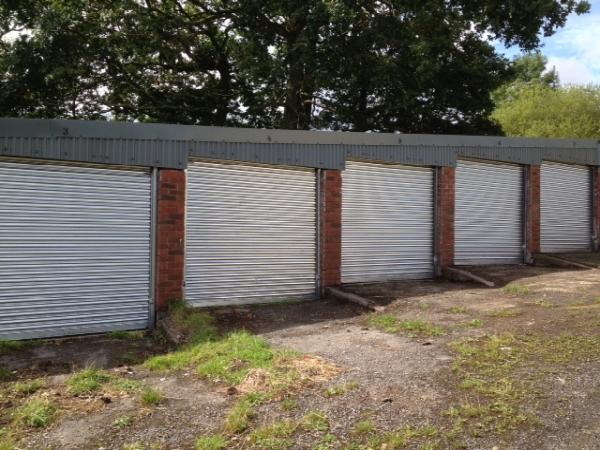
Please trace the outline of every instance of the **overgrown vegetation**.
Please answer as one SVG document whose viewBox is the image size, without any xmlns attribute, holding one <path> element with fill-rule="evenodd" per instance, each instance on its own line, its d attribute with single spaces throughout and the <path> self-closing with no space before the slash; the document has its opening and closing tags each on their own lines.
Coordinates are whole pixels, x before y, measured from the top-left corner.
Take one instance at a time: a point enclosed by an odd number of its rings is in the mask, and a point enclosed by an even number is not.
<svg viewBox="0 0 600 450">
<path fill-rule="evenodd" d="M 163 395 L 159 390 L 151 388 L 145 388 L 141 394 L 140 399 L 143 405 L 148 406 L 156 406 L 161 403 L 163 399 Z"/>
<path fill-rule="evenodd" d="M 228 446 L 229 442 L 224 436 L 218 435 L 210 435 L 206 436 L 202 436 L 197 439 L 195 446 L 196 450 L 225 450 Z"/>
<path fill-rule="evenodd" d="M 445 330 L 441 327 L 418 319 L 404 320 L 400 320 L 391 314 L 371 314 L 368 319 L 368 324 L 373 327 L 389 333 L 404 333 L 411 337 L 422 336 L 426 336 L 430 337 L 441 336 L 445 334 Z"/>
<path fill-rule="evenodd" d="M 116 331 L 108 332 L 108 336 L 113 339 L 124 340 L 137 340 L 142 339 L 145 335 L 145 331 L 120 331 Z"/>
<path fill-rule="evenodd" d="M 32 428 L 43 428 L 49 425 L 57 409 L 55 405 L 48 399 L 40 397 L 36 397 L 29 400 L 15 410 L 13 414 L 13 422 L 17 425 Z"/>
<path fill-rule="evenodd" d="M 326 397 L 334 397 L 343 395 L 351 391 L 358 389 L 359 385 L 357 381 L 348 381 L 346 383 L 329 387 L 323 392 Z"/>
<path fill-rule="evenodd" d="M 520 284 L 515 283 L 511 283 L 505 286 L 504 285 L 503 291 L 508 294 L 514 295 L 521 296 L 529 295 L 531 292 L 531 288 L 527 286 Z"/>
</svg>

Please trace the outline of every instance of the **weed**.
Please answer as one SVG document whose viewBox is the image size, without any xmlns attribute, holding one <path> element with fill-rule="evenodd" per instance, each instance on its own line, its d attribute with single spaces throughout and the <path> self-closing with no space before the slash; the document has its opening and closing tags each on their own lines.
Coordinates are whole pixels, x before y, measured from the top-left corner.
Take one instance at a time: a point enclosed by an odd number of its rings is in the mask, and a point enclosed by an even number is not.
<svg viewBox="0 0 600 450">
<path fill-rule="evenodd" d="M 474 319 L 468 322 L 467 321 L 467 326 L 470 327 L 475 328 L 483 326 L 483 321 L 480 319 Z"/>
<path fill-rule="evenodd" d="M 353 430 L 353 434 L 358 435 L 367 435 L 372 433 L 375 431 L 375 427 L 373 421 L 368 419 L 365 419 L 360 421 L 355 424 Z"/>
<path fill-rule="evenodd" d="M 76 373 L 69 378 L 67 382 L 68 388 L 70 393 L 77 396 L 82 395 L 90 395 L 100 390 L 104 384 L 108 382 L 110 378 L 107 374 L 93 367 L 89 367 L 77 373 Z"/>
<path fill-rule="evenodd" d="M 302 426 L 304 430 L 311 431 L 327 431 L 329 428 L 329 420 L 326 414 L 320 411 L 311 411 L 303 417 L 302 422 Z"/>
<path fill-rule="evenodd" d="M 439 435 L 439 431 L 434 426 L 428 426 L 416 427 L 408 425 L 380 436 L 376 436 L 369 439 L 367 448 L 383 448 L 391 450 L 403 449 L 412 444 L 419 443 L 420 450 L 437 448 L 437 440 L 434 439 Z"/>
<path fill-rule="evenodd" d="M 43 428 L 48 426 L 56 411 L 56 407 L 47 399 L 41 398 L 32 398 L 13 412 L 13 419 L 16 424 L 19 425 L 32 428 Z"/>
<path fill-rule="evenodd" d="M 162 402 L 163 398 L 163 394 L 158 390 L 151 388 L 146 388 L 141 394 L 140 399 L 142 403 L 146 406 L 156 406 Z"/>
<path fill-rule="evenodd" d="M 504 286 L 503 291 L 508 294 L 520 296 L 521 295 L 527 295 L 531 293 L 531 291 L 530 287 L 520 284 L 515 283 L 511 283 Z"/>
<path fill-rule="evenodd" d="M 440 336 L 445 334 L 443 328 L 418 319 L 398 321 L 396 317 L 390 314 L 373 314 L 369 316 L 368 321 L 369 325 L 389 333 L 393 333 L 406 332 L 410 337 L 419 336 Z"/>
<path fill-rule="evenodd" d="M 534 305 L 547 308 L 550 307 L 554 306 L 553 304 L 546 301 L 542 299 L 539 299 L 532 302 Z"/>
<path fill-rule="evenodd" d="M 510 309 L 505 309 L 497 310 L 493 311 L 488 314 L 491 317 L 513 317 L 518 316 L 522 314 L 522 311 L 518 309 L 514 308 Z"/>
<path fill-rule="evenodd" d="M 334 448 L 336 448 L 336 444 L 339 442 L 337 437 L 335 435 L 331 434 L 326 434 L 326 435 L 322 437 L 321 442 L 315 446 L 313 450 L 330 450 Z"/>
<path fill-rule="evenodd" d="M 8 370 L 4 368 L 0 367 L 0 381 L 6 381 L 10 379 L 11 379 L 13 374 Z"/>
<path fill-rule="evenodd" d="M 217 329 L 214 324 L 214 318 L 208 313 L 196 310 L 188 306 L 183 302 L 177 302 L 170 305 L 169 315 L 169 319 L 177 329 L 181 331 L 186 337 L 186 341 L 191 344 L 198 344 L 218 338 Z"/>
<path fill-rule="evenodd" d="M 420 304 L 418 306 L 420 310 L 426 310 L 430 309 L 432 305 L 427 303 L 418 303 Z"/>
<path fill-rule="evenodd" d="M 1 429 L 0 430 L 0 450 L 18 450 L 15 443 L 11 437 Z"/>
<path fill-rule="evenodd" d="M 202 436 L 197 439 L 195 447 L 196 450 L 223 450 L 227 448 L 229 444 L 228 440 L 224 437 L 220 435 L 208 435 L 206 436 Z"/>
<path fill-rule="evenodd" d="M 29 395 L 34 393 L 43 388 L 45 384 L 43 379 L 36 379 L 28 382 L 17 382 L 13 384 L 12 389 L 16 394 L 23 395 Z"/>
<path fill-rule="evenodd" d="M 248 394 L 242 397 L 234 406 L 228 414 L 225 424 L 225 431 L 232 433 L 240 433 L 248 429 L 250 422 L 255 415 L 254 408 L 265 400 L 264 394 Z"/>
<path fill-rule="evenodd" d="M 324 391 L 324 395 L 329 398 L 346 394 L 347 392 L 358 389 L 359 383 L 355 381 L 350 381 L 341 385 L 333 386 L 328 388 Z"/>
<path fill-rule="evenodd" d="M 114 331 L 108 332 L 108 336 L 113 339 L 122 340 L 137 340 L 142 339 L 145 335 L 145 331 L 125 331 L 118 330 Z"/>
<path fill-rule="evenodd" d="M 142 387 L 142 383 L 139 381 L 131 379 L 119 377 L 110 378 L 110 386 L 114 389 L 120 392 L 130 393 L 139 391 Z"/>
<path fill-rule="evenodd" d="M 123 446 L 123 450 L 146 450 L 146 446 L 143 443 L 139 442 L 133 442 L 135 443 L 126 444 Z"/>
<path fill-rule="evenodd" d="M 292 421 L 280 421 L 255 429 L 249 436 L 249 442 L 255 447 L 262 450 L 284 450 L 292 446 L 294 442 L 291 438 L 297 427 Z"/>
<path fill-rule="evenodd" d="M 285 397 L 281 402 L 281 408 L 285 411 L 290 411 L 295 410 L 298 406 L 298 402 L 296 398 L 292 397 Z"/>
<path fill-rule="evenodd" d="M 26 346 L 28 342 L 24 341 L 23 341 L 0 340 L 0 354 L 6 352 L 18 350 Z"/>
<path fill-rule="evenodd" d="M 467 313 L 467 309 L 465 307 L 459 306 L 456 306 L 452 307 L 447 311 L 453 314 L 465 314 Z"/>
<path fill-rule="evenodd" d="M 130 426 L 133 422 L 133 418 L 130 416 L 120 416 L 115 420 L 114 425 L 118 428 L 124 428 Z"/>
</svg>

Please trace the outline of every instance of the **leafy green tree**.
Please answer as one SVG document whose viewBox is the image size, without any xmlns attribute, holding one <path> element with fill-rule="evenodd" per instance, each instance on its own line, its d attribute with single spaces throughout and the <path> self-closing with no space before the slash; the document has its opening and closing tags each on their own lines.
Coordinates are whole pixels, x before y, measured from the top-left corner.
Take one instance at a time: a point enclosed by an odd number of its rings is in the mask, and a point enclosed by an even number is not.
<svg viewBox="0 0 600 450">
<path fill-rule="evenodd" d="M 585 13 L 590 9 L 588 1 L 564 0 L 543 0 L 532 2 L 467 1 L 345 0 L 7 0 L 0 4 L 0 34 L 5 35 L 0 46 L 0 114 L 15 116 L 104 118 L 196 124 L 308 129 L 313 128 L 396 132 L 496 133 L 500 129 L 488 118 L 494 106 L 490 95 L 509 78 L 508 62 L 484 39 L 484 33 L 529 51 L 539 46 L 539 32 L 549 35 L 564 24 L 570 12 Z M 20 29 L 20 38 L 5 38 Z"/>
<path fill-rule="evenodd" d="M 493 118 L 499 123 L 506 134 L 511 136 L 560 138 L 600 138 L 600 86 L 571 86 L 555 88 L 540 83 L 527 86 L 520 90 L 519 95 L 502 103 L 494 113 Z"/>
</svg>

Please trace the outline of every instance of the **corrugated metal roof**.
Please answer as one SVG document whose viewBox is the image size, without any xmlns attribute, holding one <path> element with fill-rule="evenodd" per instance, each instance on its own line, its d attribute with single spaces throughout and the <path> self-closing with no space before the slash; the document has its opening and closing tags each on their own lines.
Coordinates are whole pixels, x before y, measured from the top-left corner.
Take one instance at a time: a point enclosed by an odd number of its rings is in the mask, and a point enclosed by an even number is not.
<svg viewBox="0 0 600 450">
<path fill-rule="evenodd" d="M 346 159 L 353 159 L 423 165 L 455 166 L 458 156 L 511 162 L 525 164 L 539 164 L 543 159 L 579 164 L 600 165 L 600 151 L 597 141 L 589 139 L 574 140 L 438 135 L 249 129 L 179 125 L 90 121 L 0 118 L 0 156 L 7 156 L 52 159 L 97 163 L 118 164 L 184 169 L 189 157 L 215 158 L 269 164 L 280 164 L 329 169 L 344 169 Z"/>
</svg>

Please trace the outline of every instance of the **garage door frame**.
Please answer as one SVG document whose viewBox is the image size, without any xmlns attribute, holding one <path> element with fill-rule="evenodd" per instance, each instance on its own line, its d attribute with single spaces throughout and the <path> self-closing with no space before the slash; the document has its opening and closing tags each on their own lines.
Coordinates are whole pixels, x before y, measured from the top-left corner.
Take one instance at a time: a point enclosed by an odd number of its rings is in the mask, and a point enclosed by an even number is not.
<svg viewBox="0 0 600 450">
<path fill-rule="evenodd" d="M 594 233 L 596 229 L 595 223 L 596 217 L 594 196 L 597 195 L 594 188 L 595 184 L 595 171 L 586 165 L 580 164 L 572 164 L 549 160 L 543 160 L 540 169 L 540 250 L 544 253 L 585 252 L 589 252 L 593 251 L 595 238 Z M 570 167 L 576 170 L 581 169 L 587 171 L 587 187 L 586 191 L 587 199 L 587 241 L 586 245 L 579 248 L 577 243 L 570 248 L 564 248 L 569 246 L 568 243 L 549 245 L 551 244 L 544 244 L 545 230 L 546 228 L 544 220 L 544 196 L 546 191 L 544 189 L 544 167 L 554 166 L 558 171 Z"/>
<path fill-rule="evenodd" d="M 184 257 L 183 268 L 184 272 L 183 291 L 184 298 L 188 301 L 188 255 L 189 249 L 187 244 L 188 240 L 188 217 L 190 193 L 189 170 L 193 163 L 202 163 L 269 168 L 285 170 L 309 172 L 313 174 L 314 180 L 314 248 L 313 260 L 314 264 L 313 293 L 304 295 L 295 295 L 293 299 L 308 301 L 317 300 L 320 296 L 321 283 L 320 279 L 321 265 L 321 221 L 321 181 L 322 169 L 311 167 L 268 164 L 244 161 L 194 157 L 189 160 L 188 167 L 185 171 L 186 177 L 186 189 L 184 215 Z M 259 304 L 277 303 L 290 296 L 284 295 L 283 297 L 275 296 L 256 297 L 248 301 L 240 302 L 235 300 L 203 305 L 198 303 L 190 302 L 193 306 L 205 308 L 235 306 Z"/>
<path fill-rule="evenodd" d="M 342 174 L 342 257 L 340 270 L 342 283 L 376 283 L 399 280 L 424 279 L 434 278 L 436 274 L 437 257 L 436 253 L 437 243 L 437 231 L 438 227 L 437 218 L 437 200 L 438 171 L 436 167 L 413 164 L 379 161 L 355 159 L 351 159 L 346 162 L 351 164 L 355 163 L 373 166 L 391 166 L 391 170 L 405 168 L 423 172 L 428 172 L 431 180 L 431 195 L 430 199 L 431 205 L 430 213 L 431 227 L 430 226 L 429 265 L 426 278 L 421 274 L 426 272 L 412 274 L 408 273 L 402 276 L 391 276 L 385 279 L 378 279 L 358 278 L 352 279 L 351 275 L 344 276 L 344 241 L 343 232 L 345 224 L 343 219 L 344 215 L 344 204 L 345 198 L 344 191 L 345 187 L 344 176 L 348 170 L 348 163 L 346 169 Z"/>
<path fill-rule="evenodd" d="M 520 222 L 519 231 L 519 237 L 520 241 L 519 248 L 519 257 L 510 262 L 494 261 L 494 258 L 489 258 L 489 262 L 484 261 L 487 258 L 473 257 L 470 259 L 458 257 L 459 251 L 459 239 L 456 237 L 459 232 L 459 224 L 457 220 L 459 207 L 458 202 L 460 185 L 459 187 L 458 172 L 456 177 L 455 194 L 455 265 L 485 265 L 508 264 L 523 264 L 526 260 L 527 236 L 527 217 L 530 206 L 527 201 L 527 189 L 530 181 L 526 169 L 526 165 L 509 162 L 466 157 L 460 156 L 457 161 L 457 172 L 461 161 L 471 164 L 481 164 L 491 166 L 495 165 L 500 166 L 511 166 L 519 169 L 520 177 L 520 187 L 519 191 L 520 201 L 520 207 L 519 218 Z"/>
<path fill-rule="evenodd" d="M 156 288 L 155 284 L 156 264 L 156 240 L 158 172 L 157 167 L 146 167 L 122 165 L 92 163 L 32 158 L 14 157 L 0 157 L 0 163 L 15 164 L 21 164 L 30 168 L 35 166 L 55 168 L 58 175 L 68 176 L 68 170 L 61 174 L 60 167 L 78 169 L 94 169 L 129 172 L 147 173 L 149 183 L 148 202 L 148 273 L 148 290 L 146 296 L 147 312 L 144 326 L 140 327 L 116 326 L 104 326 L 100 323 L 93 324 L 79 325 L 75 322 L 69 325 L 64 325 L 61 329 L 69 329 L 66 333 L 52 331 L 51 327 L 32 332 L 26 329 L 15 333 L 6 338 L 15 340 L 30 339 L 39 339 L 69 336 L 79 336 L 125 330 L 133 330 L 153 328 L 155 323 L 155 302 Z M 72 306 L 76 308 L 78 304 L 75 299 Z M 77 331 L 77 327 L 81 327 L 81 331 Z M 85 330 L 89 327 L 90 331 Z"/>
</svg>

